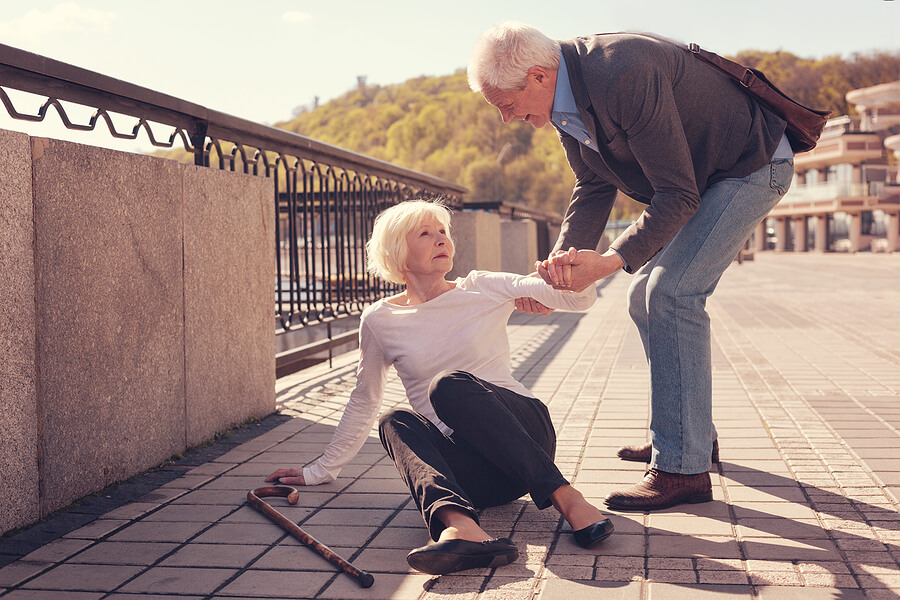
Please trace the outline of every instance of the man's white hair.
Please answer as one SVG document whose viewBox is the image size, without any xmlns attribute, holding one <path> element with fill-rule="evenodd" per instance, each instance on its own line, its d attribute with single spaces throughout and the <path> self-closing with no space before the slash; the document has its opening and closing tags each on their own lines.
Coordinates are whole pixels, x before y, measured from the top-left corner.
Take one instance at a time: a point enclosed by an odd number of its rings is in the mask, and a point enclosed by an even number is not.
<svg viewBox="0 0 900 600">
<path fill-rule="evenodd" d="M 555 70 L 559 68 L 560 52 L 558 44 L 533 27 L 519 22 L 509 21 L 493 27 L 482 34 L 473 49 L 467 69 L 468 82 L 471 89 L 476 92 L 483 92 L 487 87 L 503 91 L 516 91 L 524 89 L 528 70 L 534 66 Z"/>
<path fill-rule="evenodd" d="M 409 251 L 406 236 L 429 218 L 436 218 L 444 228 L 451 248 L 455 248 L 450 236 L 451 218 L 451 210 L 439 201 L 416 200 L 406 201 L 391 207 L 378 214 L 374 222 L 372 234 L 366 246 L 367 254 L 367 270 L 379 278 L 392 283 L 406 284 L 404 273 L 407 268 Z"/>
</svg>

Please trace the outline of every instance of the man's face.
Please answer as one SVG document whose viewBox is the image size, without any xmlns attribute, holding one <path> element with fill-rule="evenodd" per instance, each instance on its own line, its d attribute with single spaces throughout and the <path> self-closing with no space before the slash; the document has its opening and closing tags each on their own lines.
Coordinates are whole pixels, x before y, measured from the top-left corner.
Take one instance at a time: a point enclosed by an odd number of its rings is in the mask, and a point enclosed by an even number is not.
<svg viewBox="0 0 900 600">
<path fill-rule="evenodd" d="M 500 111 L 504 123 L 508 123 L 514 119 L 524 120 L 537 128 L 543 127 L 551 118 L 556 82 L 556 70 L 551 71 L 538 67 L 533 67 L 528 72 L 525 86 L 522 90 L 512 91 L 505 91 L 487 87 L 482 92 L 486 100 Z"/>
</svg>

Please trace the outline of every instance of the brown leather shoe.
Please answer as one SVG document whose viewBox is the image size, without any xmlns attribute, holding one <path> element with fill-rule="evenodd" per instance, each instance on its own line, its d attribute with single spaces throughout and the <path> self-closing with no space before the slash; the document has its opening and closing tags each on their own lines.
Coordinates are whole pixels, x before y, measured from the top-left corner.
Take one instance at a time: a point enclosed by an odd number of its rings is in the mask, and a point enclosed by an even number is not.
<svg viewBox="0 0 900 600">
<path fill-rule="evenodd" d="M 605 504 L 611 509 L 629 511 L 644 511 L 664 509 L 683 503 L 699 503 L 712 501 L 711 480 L 708 472 L 690 475 L 671 473 L 650 469 L 640 483 L 626 490 L 610 493 L 605 500 Z"/>
<path fill-rule="evenodd" d="M 619 448 L 617 452 L 617 457 L 624 460 L 640 462 L 650 463 L 652 452 L 652 443 L 648 443 L 641 445 L 630 445 Z M 718 441 L 714 440 L 712 448 L 711 462 L 715 463 L 719 463 L 719 448 Z"/>
</svg>

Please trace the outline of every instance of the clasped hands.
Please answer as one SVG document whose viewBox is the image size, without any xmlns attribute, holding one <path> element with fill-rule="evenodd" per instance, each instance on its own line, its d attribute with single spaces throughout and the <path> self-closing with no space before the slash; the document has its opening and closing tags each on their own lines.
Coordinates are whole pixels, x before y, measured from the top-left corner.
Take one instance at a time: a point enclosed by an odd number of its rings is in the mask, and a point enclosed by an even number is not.
<svg viewBox="0 0 900 600">
<path fill-rule="evenodd" d="M 537 272 L 545 281 L 556 289 L 567 290 L 578 292 L 582 291 L 597 281 L 610 275 L 625 265 L 618 254 L 611 250 L 601 255 L 593 250 L 578 250 L 570 248 L 566 251 L 557 251 L 553 253 L 544 261 L 537 261 L 535 265 Z"/>
<path fill-rule="evenodd" d="M 624 266 L 622 259 L 616 252 L 609 250 L 602 255 L 593 250 L 578 250 L 570 247 L 568 251 L 555 251 L 545 261 L 536 261 L 535 265 L 536 273 L 556 289 L 580 292 L 600 279 L 605 278 Z M 531 298 L 519 298 L 515 300 L 517 310 L 524 313 L 547 315 L 553 310 Z"/>
</svg>

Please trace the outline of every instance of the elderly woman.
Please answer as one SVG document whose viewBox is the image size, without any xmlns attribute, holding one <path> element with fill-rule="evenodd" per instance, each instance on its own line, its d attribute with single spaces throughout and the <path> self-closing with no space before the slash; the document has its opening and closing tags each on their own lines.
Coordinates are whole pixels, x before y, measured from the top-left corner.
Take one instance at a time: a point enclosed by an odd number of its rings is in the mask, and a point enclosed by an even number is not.
<svg viewBox="0 0 900 600">
<path fill-rule="evenodd" d="M 286 484 L 313 485 L 332 481 L 362 446 L 380 409 L 386 377 L 392 364 L 398 372 L 412 409 L 393 409 L 380 416 L 379 435 L 423 516 L 434 543 L 410 551 L 407 560 L 414 569 L 435 575 L 467 569 L 504 566 L 518 558 L 516 546 L 507 538 L 494 539 L 480 527 L 477 509 L 508 503 L 528 492 L 540 510 L 553 505 L 572 526 L 575 542 L 587 549 L 611 535 L 614 525 L 567 482 L 553 462 L 557 437 L 546 406 L 512 376 L 506 326 L 516 298 L 529 297 L 557 309 L 584 310 L 597 298 L 593 286 L 581 293 L 556 290 L 539 278 L 472 270 L 466 277 L 450 281 L 445 278 L 453 265 L 454 246 L 450 234 L 450 212 L 444 205 L 422 201 L 410 201 L 394 206 L 377 216 L 367 248 L 370 272 L 388 281 L 406 285 L 403 292 L 370 305 L 362 314 L 360 325 L 360 355 L 356 384 L 339 424 L 323 455 L 308 467 L 275 470 L 265 481 Z"/>
</svg>

